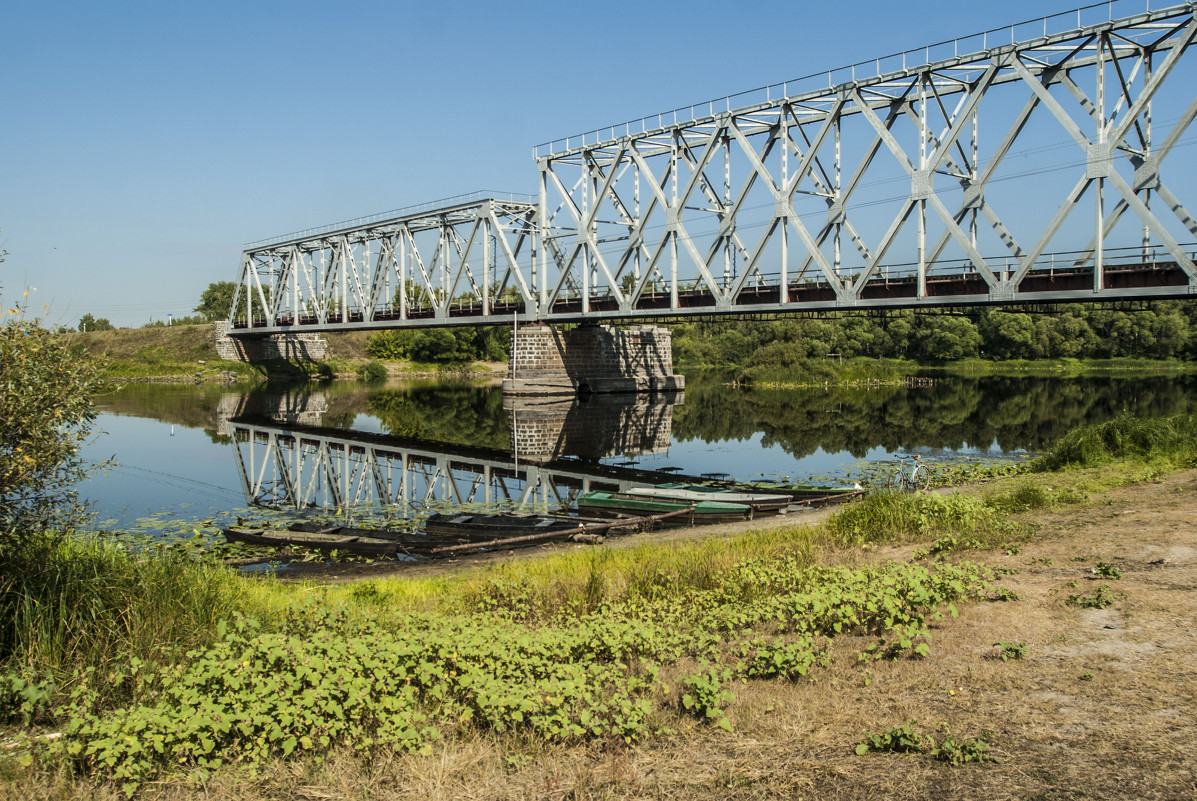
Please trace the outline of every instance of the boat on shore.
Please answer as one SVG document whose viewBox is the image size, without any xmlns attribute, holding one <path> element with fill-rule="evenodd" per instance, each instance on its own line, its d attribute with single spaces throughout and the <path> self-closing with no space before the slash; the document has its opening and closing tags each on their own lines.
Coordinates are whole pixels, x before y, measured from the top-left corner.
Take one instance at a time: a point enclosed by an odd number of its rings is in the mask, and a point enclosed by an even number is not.
<svg viewBox="0 0 1197 801">
<path fill-rule="evenodd" d="M 725 482 L 712 482 L 709 486 L 743 492 L 758 492 L 783 494 L 789 497 L 792 503 L 808 504 L 812 502 L 820 504 L 835 503 L 861 496 L 866 492 L 859 484 L 848 486 L 821 485 L 784 482 L 768 482 L 756 483 L 729 481 Z"/>
<path fill-rule="evenodd" d="M 532 514 L 506 513 L 434 513 L 425 520 L 424 527 L 427 534 L 452 537 L 489 540 L 498 538 L 542 534 L 550 535 L 556 531 L 564 535 L 582 531 L 580 521 Z"/>
<path fill-rule="evenodd" d="M 795 502 L 789 494 L 774 493 L 690 484 L 666 483 L 652 487 L 634 488 L 626 491 L 626 494 L 657 499 L 681 500 L 688 503 L 713 502 L 745 504 L 751 507 L 756 514 L 768 512 L 779 512 Z"/>
<path fill-rule="evenodd" d="M 580 512 L 605 517 L 617 517 L 622 515 L 641 516 L 675 512 L 689 512 L 670 519 L 673 524 L 701 524 L 752 519 L 755 510 L 748 504 L 707 500 L 697 501 L 663 497 L 650 497 L 627 492 L 592 491 L 578 496 L 576 502 Z"/>
<path fill-rule="evenodd" d="M 326 551 L 344 551 L 361 555 L 379 555 L 394 556 L 401 545 L 398 540 L 369 535 L 380 533 L 371 530 L 337 526 L 314 530 L 305 530 L 301 528 L 281 529 L 234 527 L 223 529 L 224 536 L 228 541 L 267 547 L 303 547 Z"/>
</svg>

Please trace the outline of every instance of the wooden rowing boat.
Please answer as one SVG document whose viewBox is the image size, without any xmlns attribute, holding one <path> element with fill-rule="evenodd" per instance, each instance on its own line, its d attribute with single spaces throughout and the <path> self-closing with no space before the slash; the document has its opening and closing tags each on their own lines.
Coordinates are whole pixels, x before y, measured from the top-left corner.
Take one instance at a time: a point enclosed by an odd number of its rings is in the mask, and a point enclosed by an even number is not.
<svg viewBox="0 0 1197 801">
<path fill-rule="evenodd" d="M 574 532 L 580 530 L 578 521 L 531 514 L 507 513 L 464 513 L 450 514 L 434 513 L 425 520 L 424 529 L 428 534 L 473 539 L 493 539 L 559 532 Z"/>
<path fill-rule="evenodd" d="M 711 482 L 711 488 L 728 489 L 741 492 L 761 492 L 787 495 L 793 503 L 808 503 L 813 502 L 817 504 L 833 503 L 861 496 L 865 492 L 859 484 L 852 486 L 841 486 L 778 482 L 768 482 L 756 483 L 729 481 Z"/>
<path fill-rule="evenodd" d="M 224 535 L 229 541 L 269 547 L 304 547 L 327 551 L 339 550 L 362 555 L 396 555 L 399 544 L 396 540 L 369 536 L 365 532 L 370 530 L 332 527 L 316 531 L 231 527 L 223 530 Z"/>
<path fill-rule="evenodd" d="M 756 513 L 781 511 L 793 503 L 793 499 L 789 494 L 769 493 L 690 484 L 668 483 L 649 487 L 628 489 L 624 494 L 657 499 L 670 499 L 683 501 L 687 503 L 715 502 L 744 504 L 750 506 Z"/>
<path fill-rule="evenodd" d="M 649 515 L 685 510 L 690 514 L 672 518 L 674 524 L 726 522 L 753 518 L 753 508 L 746 504 L 711 501 L 689 501 L 672 498 L 653 498 L 621 492 L 617 493 L 600 491 L 594 491 L 578 496 L 576 503 L 581 512 L 606 517 L 622 515 Z"/>
</svg>

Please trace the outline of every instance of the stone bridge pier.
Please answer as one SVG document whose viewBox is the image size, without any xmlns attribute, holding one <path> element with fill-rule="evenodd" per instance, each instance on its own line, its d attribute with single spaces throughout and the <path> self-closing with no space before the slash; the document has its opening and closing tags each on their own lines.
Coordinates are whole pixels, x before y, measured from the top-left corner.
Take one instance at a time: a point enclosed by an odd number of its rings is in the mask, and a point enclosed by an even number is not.
<svg viewBox="0 0 1197 801">
<path fill-rule="evenodd" d="M 327 342 L 317 333 L 307 332 L 295 334 L 275 334 L 267 336 L 251 338 L 235 338 L 227 334 L 228 326 L 227 321 L 218 321 L 214 324 L 215 344 L 219 358 L 230 361 L 254 362 L 268 360 L 284 360 L 317 361 L 325 358 L 327 353 Z"/>
<path fill-rule="evenodd" d="M 584 325 L 568 330 L 560 330 L 545 324 L 535 323 L 516 328 L 511 349 L 508 378 L 503 381 L 503 393 L 510 395 L 563 395 L 617 393 L 653 393 L 676 392 L 684 389 L 684 376 L 673 373 L 671 333 L 667 328 L 649 325 L 620 328 L 603 325 Z"/>
</svg>

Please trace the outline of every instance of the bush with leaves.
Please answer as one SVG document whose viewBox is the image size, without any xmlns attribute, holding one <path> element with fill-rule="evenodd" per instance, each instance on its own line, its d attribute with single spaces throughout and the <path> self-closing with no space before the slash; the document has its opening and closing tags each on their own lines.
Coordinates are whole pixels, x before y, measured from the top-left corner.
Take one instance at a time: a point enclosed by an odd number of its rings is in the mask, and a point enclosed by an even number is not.
<svg viewBox="0 0 1197 801">
<path fill-rule="evenodd" d="M 69 349 L 69 343 L 25 316 L 21 307 L 5 309 L 5 319 L 0 327 L 0 558 L 30 537 L 72 523 L 79 511 L 73 487 L 86 472 L 79 448 L 89 435 L 97 413 L 90 400 L 100 382 L 94 365 Z"/>
</svg>

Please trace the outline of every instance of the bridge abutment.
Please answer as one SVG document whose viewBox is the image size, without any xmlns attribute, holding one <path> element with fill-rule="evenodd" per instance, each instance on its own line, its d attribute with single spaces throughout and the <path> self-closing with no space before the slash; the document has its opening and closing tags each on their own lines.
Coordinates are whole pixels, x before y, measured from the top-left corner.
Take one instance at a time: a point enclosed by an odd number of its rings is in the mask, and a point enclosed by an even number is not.
<svg viewBox="0 0 1197 801">
<path fill-rule="evenodd" d="M 224 360 L 248 362 L 279 360 L 314 361 L 324 359 L 327 354 L 327 341 L 317 333 L 275 334 L 258 338 L 235 338 L 227 335 L 228 321 L 219 321 L 214 324 L 215 345 L 218 357 Z"/>
<path fill-rule="evenodd" d="M 597 393 L 677 392 L 684 388 L 684 376 L 673 373 L 671 333 L 667 328 L 649 325 L 623 328 L 601 325 L 586 325 L 564 331 L 536 322 L 517 328 L 511 350 L 508 378 L 503 381 L 503 393 L 513 395 L 573 395 L 579 393 Z"/>
</svg>

